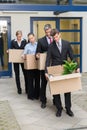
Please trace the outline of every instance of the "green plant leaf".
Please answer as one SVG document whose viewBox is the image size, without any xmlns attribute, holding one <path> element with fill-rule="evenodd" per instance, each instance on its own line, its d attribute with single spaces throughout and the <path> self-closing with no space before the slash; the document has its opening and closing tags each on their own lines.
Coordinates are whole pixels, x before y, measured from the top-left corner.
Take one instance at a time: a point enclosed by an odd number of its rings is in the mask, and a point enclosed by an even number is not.
<svg viewBox="0 0 87 130">
<path fill-rule="evenodd" d="M 63 70 L 63 75 L 67 74 L 71 74 L 72 73 L 76 70 L 77 66 L 77 63 L 73 61 L 69 61 L 65 60 L 64 61 L 65 64 L 63 65 L 64 71 Z"/>
</svg>

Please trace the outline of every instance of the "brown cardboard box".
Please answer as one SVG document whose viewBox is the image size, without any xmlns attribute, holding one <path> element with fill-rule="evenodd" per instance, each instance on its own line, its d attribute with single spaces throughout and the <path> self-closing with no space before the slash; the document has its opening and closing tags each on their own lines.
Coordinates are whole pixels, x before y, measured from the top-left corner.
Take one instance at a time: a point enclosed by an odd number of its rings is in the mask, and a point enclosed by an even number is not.
<svg viewBox="0 0 87 130">
<path fill-rule="evenodd" d="M 38 67 L 38 62 L 35 58 L 35 55 L 31 54 L 27 54 L 26 56 L 26 60 L 24 60 L 24 67 L 26 70 L 37 69 Z"/>
<path fill-rule="evenodd" d="M 49 75 L 56 76 L 57 74 L 57 76 L 62 74 L 63 70 L 63 66 L 59 65 L 55 66 L 53 66 L 47 67 L 48 73 Z"/>
<path fill-rule="evenodd" d="M 49 83 L 51 94 L 54 95 L 64 93 L 75 91 L 81 89 L 82 89 L 81 80 L 81 74 L 80 73 L 76 73 L 64 75 L 60 75 L 63 71 L 63 67 L 62 69 L 60 65 L 59 67 L 57 66 L 53 66 L 55 67 L 50 68 L 52 67 L 48 68 L 50 67 L 46 68 L 48 69 L 48 73 L 50 74 L 49 79 Z M 57 73 L 55 74 L 54 75 L 53 69 L 57 71 L 55 72 L 59 72 L 58 76 Z M 49 73 L 52 71 L 53 73 Z"/>
<path fill-rule="evenodd" d="M 45 70 L 45 68 L 46 56 L 48 54 L 44 53 L 40 53 L 40 57 L 38 61 L 38 69 L 41 70 Z"/>
<path fill-rule="evenodd" d="M 9 49 L 9 62 L 18 63 L 23 63 L 24 61 L 21 56 L 23 52 L 23 49 Z"/>
</svg>

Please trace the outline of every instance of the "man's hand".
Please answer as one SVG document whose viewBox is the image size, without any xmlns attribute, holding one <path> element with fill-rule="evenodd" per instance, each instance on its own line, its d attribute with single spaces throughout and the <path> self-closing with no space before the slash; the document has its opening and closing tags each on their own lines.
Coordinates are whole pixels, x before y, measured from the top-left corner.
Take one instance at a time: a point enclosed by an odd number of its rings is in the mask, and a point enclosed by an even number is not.
<svg viewBox="0 0 87 130">
<path fill-rule="evenodd" d="M 48 73 L 45 73 L 46 80 L 50 79 L 49 78 L 49 77 Z"/>
<path fill-rule="evenodd" d="M 76 72 L 79 73 L 80 73 L 80 68 L 77 68 Z"/>
<path fill-rule="evenodd" d="M 40 57 L 40 53 L 37 53 L 36 56 L 37 59 L 41 58 Z"/>
</svg>

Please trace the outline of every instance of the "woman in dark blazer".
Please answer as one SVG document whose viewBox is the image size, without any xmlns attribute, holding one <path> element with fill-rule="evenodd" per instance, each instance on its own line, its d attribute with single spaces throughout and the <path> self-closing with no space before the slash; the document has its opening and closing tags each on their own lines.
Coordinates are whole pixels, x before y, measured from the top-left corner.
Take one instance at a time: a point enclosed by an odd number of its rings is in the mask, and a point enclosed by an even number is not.
<svg viewBox="0 0 87 130">
<path fill-rule="evenodd" d="M 27 94 L 27 86 L 26 75 L 26 71 L 24 69 L 24 64 L 22 63 L 13 63 L 14 70 L 15 74 L 15 78 L 17 87 L 17 91 L 19 95 L 20 93 L 21 95 L 22 91 L 20 80 L 20 66 L 21 66 L 25 81 L 25 90 Z M 18 30 L 16 33 L 16 39 L 13 39 L 11 42 L 11 49 L 24 49 L 24 48 L 27 43 L 28 42 L 24 39 L 22 39 L 22 31 Z"/>
</svg>

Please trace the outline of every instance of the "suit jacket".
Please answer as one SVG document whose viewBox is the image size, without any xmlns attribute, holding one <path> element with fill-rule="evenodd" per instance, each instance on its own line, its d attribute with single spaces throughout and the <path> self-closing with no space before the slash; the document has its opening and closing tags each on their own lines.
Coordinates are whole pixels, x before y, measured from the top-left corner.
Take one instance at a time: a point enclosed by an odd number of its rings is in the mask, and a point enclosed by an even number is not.
<svg viewBox="0 0 87 130">
<path fill-rule="evenodd" d="M 49 45 L 47 41 L 46 36 L 45 36 L 40 39 L 38 41 L 36 52 L 37 53 L 43 53 L 48 51 L 48 47 Z"/>
<path fill-rule="evenodd" d="M 52 44 L 51 43 L 48 49 L 46 61 L 46 67 L 50 66 L 51 64 L 51 66 L 58 65 L 62 65 L 64 62 L 65 59 L 66 61 L 69 56 L 72 61 L 73 59 L 73 52 L 71 46 L 69 42 L 64 40 L 61 40 L 62 44 L 62 49 L 60 54 L 60 52 L 54 40 Z"/>
<path fill-rule="evenodd" d="M 21 44 L 20 47 L 15 39 L 14 38 L 11 42 L 11 49 L 24 49 L 24 48 L 27 43 L 27 42 L 24 38 L 21 42 Z"/>
</svg>

